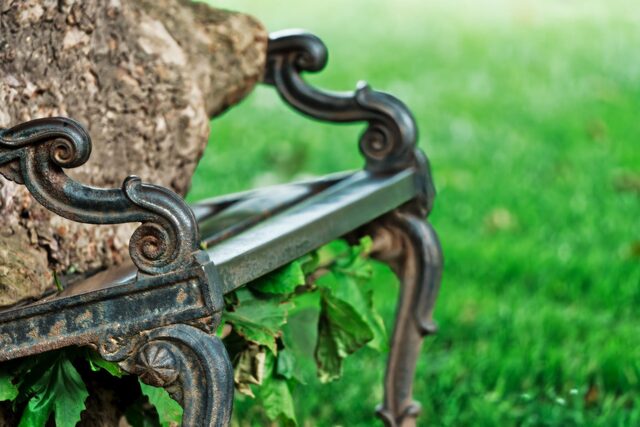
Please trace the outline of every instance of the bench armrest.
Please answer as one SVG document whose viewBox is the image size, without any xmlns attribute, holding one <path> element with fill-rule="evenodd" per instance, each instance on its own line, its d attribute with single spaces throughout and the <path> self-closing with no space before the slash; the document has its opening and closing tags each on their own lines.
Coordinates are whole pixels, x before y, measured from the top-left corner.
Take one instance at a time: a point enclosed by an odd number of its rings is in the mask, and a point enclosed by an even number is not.
<svg viewBox="0 0 640 427">
<path fill-rule="evenodd" d="M 87 161 L 91 152 L 91 140 L 86 130 L 77 122 L 67 118 L 55 117 L 29 121 L 7 129 L 0 129 L 0 165 L 9 165 L 2 170 L 6 178 L 25 185 L 36 200 L 48 209 L 61 216 L 77 222 L 100 224 L 115 224 L 133 222 L 143 223 L 132 235 L 129 245 L 129 250 L 132 260 L 140 272 L 150 275 L 156 275 L 185 268 L 193 264 L 193 257 L 199 246 L 197 222 L 192 212 L 180 196 L 165 188 L 143 183 L 136 175 L 126 178 L 121 189 L 100 189 L 84 185 L 72 179 L 64 173 L 64 169 L 79 167 Z"/>
<path fill-rule="evenodd" d="M 432 208 L 435 192 L 427 157 L 417 146 L 417 128 L 414 118 L 404 103 L 389 94 L 372 90 L 365 82 L 359 82 L 355 91 L 338 93 L 320 90 L 308 85 L 300 75 L 304 72 L 318 72 L 326 66 L 328 56 L 326 47 L 317 36 L 298 30 L 290 30 L 270 34 L 264 82 L 275 87 L 282 99 L 297 111 L 314 119 L 333 122 L 367 122 L 368 126 L 361 136 L 359 146 L 365 160 L 365 169 L 375 176 L 388 175 L 411 168 L 415 178 L 416 197 L 386 215 L 381 216 L 356 233 L 365 233 L 374 237 L 374 246 L 372 255 L 388 263 L 396 273 L 402 284 L 397 307 L 395 324 L 384 383 L 384 399 L 376 412 L 388 427 L 415 425 L 420 405 L 412 400 L 413 377 L 423 338 L 437 330 L 432 318 L 435 301 L 440 285 L 443 264 L 441 248 L 435 231 L 425 220 Z"/>
<path fill-rule="evenodd" d="M 366 161 L 365 169 L 374 173 L 387 174 L 410 168 L 416 168 L 420 193 L 416 200 L 420 213 L 425 216 L 431 210 L 435 193 L 427 157 L 417 146 L 418 131 L 414 117 L 404 103 L 390 94 L 374 90 L 364 81 L 359 82 L 355 91 L 349 92 L 333 92 L 317 89 L 308 84 L 300 75 L 305 72 L 318 72 L 324 69 L 328 60 L 327 48 L 319 37 L 301 30 L 286 30 L 270 33 L 264 83 L 273 86 L 284 101 L 300 113 L 317 120 L 340 123 L 367 122 L 368 126 L 360 137 L 359 148 Z"/>
</svg>

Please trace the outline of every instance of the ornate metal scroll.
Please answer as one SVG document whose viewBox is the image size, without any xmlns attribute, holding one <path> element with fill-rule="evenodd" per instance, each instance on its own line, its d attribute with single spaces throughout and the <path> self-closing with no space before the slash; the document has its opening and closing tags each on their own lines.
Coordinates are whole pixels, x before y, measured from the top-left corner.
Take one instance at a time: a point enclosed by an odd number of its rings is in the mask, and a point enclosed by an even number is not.
<svg viewBox="0 0 640 427">
<path fill-rule="evenodd" d="M 8 129 L 0 129 L 0 172 L 7 178 L 25 185 L 31 193 L 43 206 L 61 216 L 79 222 L 99 224 L 113 224 L 131 222 L 143 222 L 131 238 L 129 249 L 132 260 L 141 272 L 152 275 L 166 273 L 193 265 L 193 256 L 199 246 L 197 224 L 192 212 L 179 196 L 162 187 L 142 183 L 138 177 L 130 176 L 125 180 L 121 189 L 99 189 L 81 184 L 71 179 L 63 172 L 63 168 L 78 167 L 87 161 L 91 152 L 91 141 L 87 132 L 79 123 L 67 118 L 46 118 L 29 121 Z"/>
<path fill-rule="evenodd" d="M 412 400 L 412 393 L 415 369 L 424 335 L 436 333 L 436 327 L 432 317 L 435 301 L 440 285 L 442 270 L 442 255 L 439 242 L 434 229 L 419 216 L 397 210 L 371 225 L 369 232 L 374 236 L 373 256 L 388 263 L 400 279 L 401 287 L 396 314 L 396 322 L 393 334 L 384 385 L 384 400 L 377 410 L 379 417 L 390 427 L 410 427 L 416 425 L 416 418 L 420 411 L 420 404 Z"/>
<path fill-rule="evenodd" d="M 364 82 L 359 82 L 354 92 L 330 92 L 317 89 L 307 84 L 301 76 L 301 72 L 318 72 L 325 67 L 328 57 L 327 48 L 317 36 L 298 30 L 289 30 L 270 34 L 267 61 L 264 81 L 274 86 L 282 98 L 295 109 L 306 115 L 319 120 L 334 122 L 354 122 L 365 121 L 369 125 L 361 136 L 359 147 L 366 160 L 366 170 L 376 173 L 391 173 L 414 167 L 419 171 L 417 185 L 420 190 L 418 205 L 424 214 L 430 211 L 435 192 L 430 175 L 428 162 L 423 152 L 416 147 L 417 127 L 411 113 L 404 103 L 391 95 L 373 90 Z"/>
<path fill-rule="evenodd" d="M 233 401 L 233 369 L 225 348 L 219 338 L 192 326 L 180 324 L 163 327 L 145 332 L 136 339 L 122 346 L 109 349 L 101 346 L 101 354 L 105 359 L 119 362 L 123 369 L 140 377 L 142 381 L 152 386 L 163 387 L 179 402 L 184 409 L 182 425 L 192 427 L 220 427 L 229 425 Z"/>
</svg>

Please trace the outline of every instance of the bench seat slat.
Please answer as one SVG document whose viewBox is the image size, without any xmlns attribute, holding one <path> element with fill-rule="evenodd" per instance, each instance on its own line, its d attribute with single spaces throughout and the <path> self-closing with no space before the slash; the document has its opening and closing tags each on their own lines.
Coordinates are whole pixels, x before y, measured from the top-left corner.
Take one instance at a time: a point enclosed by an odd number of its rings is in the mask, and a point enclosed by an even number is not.
<svg viewBox="0 0 640 427">
<path fill-rule="evenodd" d="M 225 294 L 341 236 L 397 207 L 415 197 L 417 191 L 415 171 L 409 169 L 390 176 L 373 175 L 367 172 L 359 172 L 329 188 L 286 210 L 262 222 L 248 230 L 211 247 L 207 251 L 223 281 L 222 288 Z"/>
</svg>

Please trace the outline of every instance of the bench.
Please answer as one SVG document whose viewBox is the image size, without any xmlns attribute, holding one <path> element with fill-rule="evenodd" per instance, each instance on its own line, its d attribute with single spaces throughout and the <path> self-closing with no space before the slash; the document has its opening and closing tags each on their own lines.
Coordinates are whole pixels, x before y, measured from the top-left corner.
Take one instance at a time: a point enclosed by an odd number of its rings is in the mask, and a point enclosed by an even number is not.
<svg viewBox="0 0 640 427">
<path fill-rule="evenodd" d="M 373 90 L 362 82 L 352 93 L 328 93 L 308 85 L 300 74 L 321 71 L 327 63 L 327 49 L 318 37 L 301 31 L 284 31 L 270 35 L 264 83 L 273 86 L 284 101 L 300 113 L 321 121 L 368 123 L 359 144 L 366 166 L 360 171 L 339 173 L 316 179 L 219 197 L 188 206 L 181 197 L 164 188 L 141 182 L 136 176 L 129 176 L 120 188 L 100 189 L 84 185 L 66 176 L 64 169 L 77 167 L 88 160 L 91 150 L 91 138 L 80 124 L 68 118 L 43 118 L 0 130 L 0 164 L 12 164 L 10 179 L 25 185 L 37 201 L 56 214 L 75 221 L 94 224 L 141 223 L 129 241 L 130 263 L 98 273 L 42 300 L 0 311 L 0 362 L 69 346 L 92 346 L 106 360 L 117 362 L 125 371 L 139 376 L 147 384 L 164 387 L 184 407 L 183 426 L 223 426 L 229 424 L 234 392 L 232 364 L 220 339 L 214 334 L 224 307 L 223 296 L 338 237 L 357 238 L 368 234 L 373 240 L 373 256 L 389 264 L 402 282 L 384 385 L 384 400 L 376 412 L 387 426 L 413 426 L 420 407 L 412 399 L 413 376 L 423 337 L 435 331 L 432 313 L 440 282 L 442 257 L 436 233 L 426 221 L 435 195 L 427 160 L 417 145 L 417 129 L 413 117 L 405 105 L 393 96 Z"/>
</svg>

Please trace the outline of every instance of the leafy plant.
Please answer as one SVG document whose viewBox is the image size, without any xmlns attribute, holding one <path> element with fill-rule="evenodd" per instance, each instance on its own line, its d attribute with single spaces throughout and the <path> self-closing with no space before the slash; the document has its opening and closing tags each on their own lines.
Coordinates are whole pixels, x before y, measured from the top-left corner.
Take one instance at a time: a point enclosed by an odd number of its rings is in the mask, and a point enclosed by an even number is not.
<svg viewBox="0 0 640 427">
<path fill-rule="evenodd" d="M 283 425 L 297 425 L 291 387 L 308 381 L 309 364 L 315 363 L 319 379 L 325 383 L 340 377 L 344 358 L 366 345 L 378 350 L 385 349 L 386 335 L 383 323 L 373 307 L 371 293 L 362 284 L 372 279 L 371 262 L 368 257 L 372 240 L 364 238 L 355 247 L 342 240 L 335 241 L 255 281 L 243 288 L 225 296 L 226 306 L 219 333 L 233 361 L 235 386 L 241 394 L 258 399 L 266 417 Z M 77 367 L 84 362 L 92 372 L 103 371 L 119 379 L 125 374 L 117 364 L 101 359 L 98 354 L 87 349 L 69 348 L 6 363 L 0 367 L 0 401 L 12 401 L 14 410 L 22 409 L 19 427 L 43 427 L 52 416 L 58 427 L 74 426 L 79 420 L 89 394 Z M 125 414 L 129 423 L 135 427 L 159 426 L 170 427 L 179 425 L 183 410 L 164 389 L 150 386 L 140 382 L 140 392 L 147 398 L 132 403 Z M 156 409 L 157 419 L 143 407 L 149 403 Z"/>
<path fill-rule="evenodd" d="M 296 425 L 296 419 L 290 388 L 306 382 L 304 365 L 308 367 L 310 359 L 314 362 L 319 379 L 325 383 L 341 377 L 343 359 L 366 345 L 378 350 L 386 347 L 386 334 L 383 322 L 373 307 L 371 293 L 363 287 L 363 283 L 372 279 L 371 261 L 368 256 L 371 249 L 371 239 L 366 237 L 353 247 L 343 240 L 337 240 L 227 296 L 227 306 L 223 318 L 221 334 L 234 364 L 236 389 L 241 393 L 258 399 L 267 417 L 284 425 Z"/>
<path fill-rule="evenodd" d="M 84 401 L 89 396 L 85 384 L 72 362 L 75 357 L 85 351 L 73 349 L 63 351 L 51 352 L 6 364 L 0 375 L 0 400 L 14 402 L 14 407 L 19 404 L 25 404 L 18 426 L 27 427 L 44 426 L 52 414 L 57 426 L 74 426 L 80 419 L 80 414 L 85 409 Z"/>
</svg>

